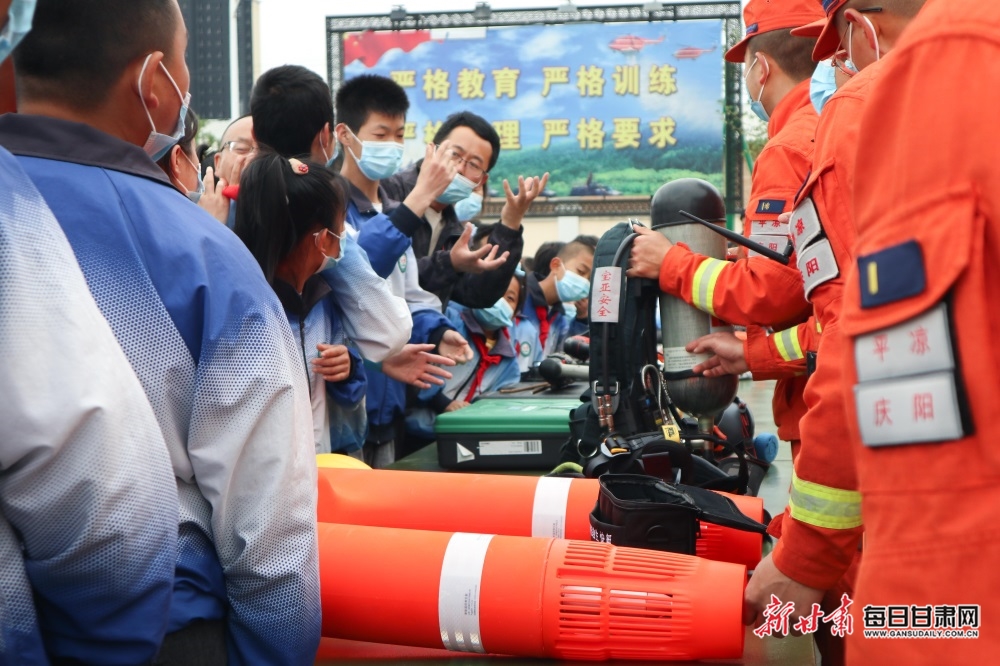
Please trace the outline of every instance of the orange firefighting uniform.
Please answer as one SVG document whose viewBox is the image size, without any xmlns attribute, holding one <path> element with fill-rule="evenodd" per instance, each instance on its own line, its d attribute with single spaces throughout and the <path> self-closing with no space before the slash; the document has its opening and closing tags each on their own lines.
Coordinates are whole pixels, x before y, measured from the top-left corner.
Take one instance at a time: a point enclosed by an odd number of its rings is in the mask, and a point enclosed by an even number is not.
<svg viewBox="0 0 1000 666">
<path fill-rule="evenodd" d="M 682 243 L 668 251 L 660 267 L 659 288 L 728 323 L 747 326 L 767 326 L 782 330 L 804 321 L 811 310 L 803 295 L 801 277 L 793 262 L 787 267 L 764 257 L 754 256 L 732 262 L 715 259 L 694 253 Z M 776 107 L 768 125 L 769 140 L 756 161 L 744 234 L 781 252 L 787 244 L 787 226 L 778 222 L 779 214 L 790 211 L 795 194 L 808 172 L 812 161 L 814 136 L 818 117 L 809 97 L 809 80 L 794 88 Z M 798 421 L 806 409 L 801 395 L 805 384 L 805 348 L 799 346 L 797 336 L 788 336 L 788 345 L 780 346 L 785 340 L 770 340 L 762 329 L 748 330 L 748 340 L 743 347 L 755 379 L 778 379 L 773 402 L 774 419 L 781 439 L 794 442 L 799 439 Z"/>
<path fill-rule="evenodd" d="M 781 537 L 771 556 L 779 571 L 802 584 L 828 591 L 840 581 L 855 559 L 862 531 L 860 499 L 850 445 L 846 437 L 842 358 L 846 341 L 839 322 L 845 272 L 851 264 L 855 237 L 851 194 L 853 190 L 860 123 L 864 103 L 882 68 L 882 62 L 873 63 L 846 83 L 828 102 L 818 124 L 813 170 L 800 194 L 789 225 L 808 299 L 813 303 L 815 320 L 821 328 L 816 370 L 806 386 L 805 399 L 808 410 L 800 423 L 802 447 L 796 460 L 789 503 L 780 526 Z M 867 148 L 862 146 L 862 157 L 870 157 Z M 850 590 L 850 579 L 841 583 Z"/>
<path fill-rule="evenodd" d="M 1000 145 L 1000 127 L 992 111 L 1000 107 L 1000 3 L 971 0 L 929 0 L 893 51 L 862 122 L 855 199 L 858 227 L 858 257 L 845 287 L 842 326 L 849 339 L 841 358 L 846 380 L 843 390 L 854 447 L 866 529 L 865 550 L 857 584 L 855 631 L 848 641 L 848 659 L 857 664 L 980 663 L 993 659 L 1000 646 L 1000 536 L 995 512 L 1000 504 L 1000 352 L 996 341 L 1000 318 L 995 296 L 1000 279 L 1000 170 L 995 148 Z M 945 627 L 959 605 L 955 628 L 981 621 L 978 639 L 864 639 L 860 627 L 864 605 L 878 607 L 911 605 L 909 622 L 930 617 L 931 628 Z M 887 371 L 879 357 L 898 360 Z"/>
</svg>

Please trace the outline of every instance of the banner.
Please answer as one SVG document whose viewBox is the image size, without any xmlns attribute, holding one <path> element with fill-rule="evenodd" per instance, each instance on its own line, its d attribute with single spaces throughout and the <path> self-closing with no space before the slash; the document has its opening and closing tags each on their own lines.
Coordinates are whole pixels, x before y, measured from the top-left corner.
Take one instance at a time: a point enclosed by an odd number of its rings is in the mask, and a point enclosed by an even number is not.
<svg viewBox="0 0 1000 666">
<path fill-rule="evenodd" d="M 490 189 L 501 193 L 503 177 L 515 185 L 517 176 L 551 173 L 548 187 L 555 196 L 650 195 L 663 183 L 680 177 L 698 177 L 723 187 L 723 28 L 720 20 L 695 20 L 669 23 L 580 24 L 447 30 L 349 33 L 344 36 L 344 80 L 369 72 L 391 77 L 407 91 L 411 105 L 406 124 L 406 162 L 418 159 L 445 117 L 464 109 L 481 115 L 493 124 L 501 138 L 501 156 L 490 177 Z"/>
</svg>

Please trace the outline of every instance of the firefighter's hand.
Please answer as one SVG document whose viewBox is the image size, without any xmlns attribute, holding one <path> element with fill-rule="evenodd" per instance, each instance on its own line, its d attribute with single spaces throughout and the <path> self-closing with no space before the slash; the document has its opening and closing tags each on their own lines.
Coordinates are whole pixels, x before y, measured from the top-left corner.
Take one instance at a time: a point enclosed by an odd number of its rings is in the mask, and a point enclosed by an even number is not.
<svg viewBox="0 0 1000 666">
<path fill-rule="evenodd" d="M 445 380 L 452 378 L 451 373 L 439 366 L 455 366 L 455 361 L 432 353 L 435 346 L 429 344 L 406 344 L 400 352 L 384 360 L 381 367 L 383 373 L 392 378 L 404 383 L 410 384 L 421 389 L 427 389 L 433 385 L 443 385 Z"/>
<path fill-rule="evenodd" d="M 660 268 L 667 253 L 673 246 L 672 242 L 660 233 L 641 226 L 633 226 L 634 232 L 640 235 L 633 241 L 630 257 L 630 266 L 626 276 L 633 278 L 659 279 Z"/>
<path fill-rule="evenodd" d="M 758 627 L 767 621 L 764 616 L 765 608 L 772 603 L 772 594 L 784 605 L 788 602 L 793 602 L 793 611 L 789 617 L 788 626 L 792 635 L 801 635 L 793 629 L 798 618 L 809 615 L 812 609 L 812 604 L 820 604 L 825 591 L 803 585 L 783 574 L 774 564 L 769 554 L 757 566 L 745 590 L 744 596 L 743 619 L 744 624 Z"/>
<path fill-rule="evenodd" d="M 693 372 L 702 374 L 707 377 L 719 377 L 727 375 L 739 375 L 749 370 L 744 353 L 744 343 L 732 333 L 716 331 L 693 341 L 686 346 L 686 351 L 696 354 L 711 353 L 715 355 L 706 361 L 691 368 Z"/>
<path fill-rule="evenodd" d="M 312 360 L 314 372 L 323 376 L 325 380 L 333 383 L 342 381 L 350 377 L 351 359 L 347 346 L 341 345 L 317 344 L 318 358 Z"/>
<path fill-rule="evenodd" d="M 473 359 L 473 353 L 471 347 L 464 337 L 463 337 L 455 330 L 448 330 L 442 337 L 438 347 L 438 353 L 443 356 L 448 358 L 457 363 L 463 364 Z"/>
</svg>

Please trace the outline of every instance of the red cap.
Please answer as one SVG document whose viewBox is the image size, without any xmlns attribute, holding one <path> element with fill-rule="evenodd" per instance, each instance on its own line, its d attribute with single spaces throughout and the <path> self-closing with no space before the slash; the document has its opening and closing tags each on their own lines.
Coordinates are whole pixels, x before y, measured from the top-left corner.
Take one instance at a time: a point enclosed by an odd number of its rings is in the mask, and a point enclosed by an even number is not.
<svg viewBox="0 0 1000 666">
<path fill-rule="evenodd" d="M 835 27 L 834 16 L 849 0 L 822 0 L 822 6 L 826 15 L 824 19 L 803 25 L 791 32 L 795 35 L 802 37 L 818 37 L 813 53 L 813 60 L 819 62 L 834 56 L 840 47 L 841 38 Z"/>
<path fill-rule="evenodd" d="M 743 12 L 746 34 L 742 40 L 726 52 L 725 60 L 735 63 L 744 63 L 747 44 L 752 37 L 767 32 L 798 27 L 819 19 L 823 19 L 823 13 L 818 0 L 750 0 Z"/>
</svg>

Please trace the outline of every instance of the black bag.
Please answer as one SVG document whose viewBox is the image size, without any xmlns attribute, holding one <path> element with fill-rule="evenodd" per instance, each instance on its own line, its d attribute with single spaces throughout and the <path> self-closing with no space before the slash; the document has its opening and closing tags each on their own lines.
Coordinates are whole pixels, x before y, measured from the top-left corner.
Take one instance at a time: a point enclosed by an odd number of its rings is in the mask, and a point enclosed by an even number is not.
<svg viewBox="0 0 1000 666">
<path fill-rule="evenodd" d="M 590 518 L 592 539 L 620 546 L 645 548 L 693 555 L 701 521 L 735 529 L 762 534 L 766 533 L 766 526 L 745 516 L 731 500 L 717 493 L 699 488 L 666 482 L 649 476 L 626 474 L 606 474 L 600 477 L 599 498 Z"/>
</svg>

